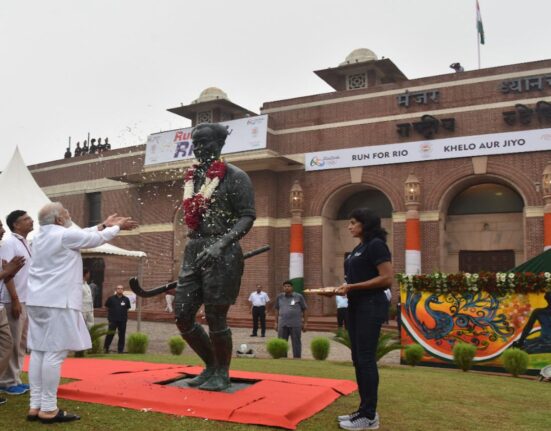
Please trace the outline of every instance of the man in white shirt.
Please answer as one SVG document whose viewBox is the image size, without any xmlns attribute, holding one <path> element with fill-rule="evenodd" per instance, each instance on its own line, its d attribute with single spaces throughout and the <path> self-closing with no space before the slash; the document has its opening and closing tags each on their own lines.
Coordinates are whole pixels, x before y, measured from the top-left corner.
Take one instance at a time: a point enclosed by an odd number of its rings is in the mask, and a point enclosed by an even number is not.
<svg viewBox="0 0 551 431">
<path fill-rule="evenodd" d="M 6 310 L 13 343 L 12 354 L 7 369 L 0 376 L 0 391 L 13 395 L 21 395 L 29 390 L 29 386 L 21 381 L 21 374 L 27 343 L 27 326 L 28 328 L 26 305 L 28 289 L 28 274 L 32 259 L 32 251 L 26 239 L 27 235 L 33 230 L 33 220 L 24 210 L 14 210 L 6 218 L 6 223 L 12 233 L 4 242 L 0 250 L 1 259 L 9 261 L 16 256 L 24 256 L 25 264 L 17 274 L 11 280 L 6 283 L 0 294 L 0 301 Z"/>
<path fill-rule="evenodd" d="M 348 300 L 346 295 L 335 295 L 337 308 L 337 319 L 338 329 L 348 329 Z"/>
<path fill-rule="evenodd" d="M 259 319 L 260 320 L 261 330 L 261 336 L 265 338 L 266 328 L 266 305 L 270 300 L 266 292 L 262 291 L 262 287 L 259 283 L 256 286 L 256 291 L 251 293 L 249 297 L 248 301 L 251 302 L 252 308 L 251 308 L 253 319 L 253 330 L 251 336 L 253 337 L 257 336 Z"/>
<path fill-rule="evenodd" d="M 0 375 L 7 367 L 11 356 L 13 345 L 12 338 L 6 310 L 0 302 Z M 3 288 L 3 282 L 8 281 L 22 268 L 25 262 L 24 258 L 21 256 L 16 256 L 9 262 L 0 259 L 0 293 Z M 1 240 L 5 232 L 2 222 L 0 220 L 0 240 Z M 7 401 L 5 397 L 0 397 L 0 404 L 3 404 Z"/>
<path fill-rule="evenodd" d="M 82 298 L 82 312 L 84 320 L 88 329 L 90 329 L 94 324 L 94 314 L 93 297 L 90 285 L 88 284 L 91 275 L 90 270 L 84 268 L 83 273 Z"/>
<path fill-rule="evenodd" d="M 121 229 L 132 229 L 138 225 L 129 218 L 110 215 L 100 226 L 84 229 L 67 229 L 71 224 L 70 213 L 58 202 L 48 204 L 39 211 L 40 230 L 33 240 L 34 259 L 29 272 L 29 292 L 27 303 L 29 318 L 29 335 L 28 339 L 31 355 L 29 367 L 30 399 L 29 420 L 37 419 L 44 423 L 75 421 L 81 417 L 57 408 L 57 391 L 59 383 L 61 365 L 70 350 L 79 351 L 91 348 L 91 340 L 82 315 L 82 278 L 83 270 L 80 250 L 84 248 L 93 248 L 113 239 Z"/>
</svg>

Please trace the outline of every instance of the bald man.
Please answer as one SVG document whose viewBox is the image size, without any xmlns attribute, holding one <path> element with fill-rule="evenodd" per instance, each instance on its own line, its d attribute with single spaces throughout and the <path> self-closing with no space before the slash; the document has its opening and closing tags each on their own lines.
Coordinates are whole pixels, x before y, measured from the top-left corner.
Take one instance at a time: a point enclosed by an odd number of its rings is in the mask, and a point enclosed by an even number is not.
<svg viewBox="0 0 551 431">
<path fill-rule="evenodd" d="M 128 310 L 132 307 L 129 298 L 124 295 L 124 287 L 121 285 L 116 286 L 115 294 L 106 299 L 105 306 L 108 310 L 109 334 L 105 337 L 104 348 L 104 353 L 109 353 L 109 349 L 114 336 L 115 330 L 118 332 L 118 353 L 124 353 L 126 328 L 128 317 Z"/>
<path fill-rule="evenodd" d="M 82 278 L 83 270 L 80 250 L 84 248 L 93 248 L 113 239 L 121 229 L 132 229 L 138 225 L 128 217 L 119 217 L 115 214 L 110 216 L 100 225 L 85 229 L 69 228 L 72 224 L 69 212 L 61 203 L 49 203 L 39 211 L 40 230 L 33 240 L 33 259 L 29 272 L 29 278 L 27 304 L 29 320 L 28 344 L 31 351 L 29 370 L 30 392 L 30 408 L 27 417 L 28 421 L 37 419 L 44 423 L 67 422 L 79 419 L 79 416 L 59 409 L 57 405 L 57 391 L 59 384 L 61 366 L 69 351 L 79 351 L 91 348 L 91 339 L 82 315 Z"/>
</svg>

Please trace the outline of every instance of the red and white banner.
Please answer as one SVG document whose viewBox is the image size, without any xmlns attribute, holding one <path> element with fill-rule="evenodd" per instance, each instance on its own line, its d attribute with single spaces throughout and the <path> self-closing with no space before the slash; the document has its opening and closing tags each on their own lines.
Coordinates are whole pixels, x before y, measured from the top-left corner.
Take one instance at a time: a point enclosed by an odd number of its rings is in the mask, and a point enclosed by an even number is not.
<svg viewBox="0 0 551 431">
<path fill-rule="evenodd" d="M 191 137 L 192 127 L 151 134 L 148 138 L 146 145 L 146 150 L 144 166 L 173 162 L 194 158 L 192 141 Z M 228 127 L 229 134 L 222 152 L 222 154 L 226 154 L 260 149 L 266 148 L 267 138 L 267 131 L 268 115 L 262 115 L 218 123 Z"/>
</svg>

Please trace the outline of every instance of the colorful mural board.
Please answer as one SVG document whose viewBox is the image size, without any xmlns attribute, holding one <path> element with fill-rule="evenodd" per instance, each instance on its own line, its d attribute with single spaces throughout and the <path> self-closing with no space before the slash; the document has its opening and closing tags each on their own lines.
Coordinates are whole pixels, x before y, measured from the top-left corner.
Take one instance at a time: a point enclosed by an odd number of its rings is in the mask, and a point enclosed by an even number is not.
<svg viewBox="0 0 551 431">
<path fill-rule="evenodd" d="M 474 361 L 476 367 L 502 368 L 500 357 L 506 349 L 522 343 L 522 348 L 530 354 L 530 368 L 539 369 L 551 363 L 551 305 L 544 297 L 544 293 L 531 293 L 527 294 L 515 293 L 501 297 L 485 291 L 439 294 L 407 290 L 401 286 L 401 342 L 403 346 L 416 343 L 424 347 L 425 354 L 421 364 L 428 365 L 453 365 L 453 347 L 456 343 L 463 342 L 476 345 L 477 351 Z M 404 362 L 404 353 L 402 349 L 402 362 Z M 547 294 L 548 300 L 551 295 Z"/>
</svg>

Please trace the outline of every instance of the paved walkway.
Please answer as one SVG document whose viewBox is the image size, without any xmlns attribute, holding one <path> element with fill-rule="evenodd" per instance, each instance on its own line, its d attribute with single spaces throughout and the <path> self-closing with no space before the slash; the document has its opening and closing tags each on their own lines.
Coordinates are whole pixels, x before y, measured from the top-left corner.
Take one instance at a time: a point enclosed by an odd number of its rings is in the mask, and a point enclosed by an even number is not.
<svg viewBox="0 0 551 431">
<path fill-rule="evenodd" d="M 168 339 L 173 336 L 180 335 L 174 323 L 158 322 L 141 322 L 141 332 L 146 333 L 149 337 L 149 342 L 148 353 L 169 354 Z M 337 361 L 350 361 L 350 349 L 343 345 L 334 341 L 332 338 L 334 334 L 330 332 L 312 332 L 308 331 L 302 335 L 302 356 L 306 359 L 313 359 L 310 347 L 310 343 L 314 337 L 322 336 L 330 339 L 330 349 L 328 360 Z M 243 343 L 254 350 L 258 358 L 269 358 L 270 356 L 266 350 L 266 341 L 277 336 L 276 331 L 272 329 L 268 329 L 265 338 L 259 337 L 250 337 L 251 328 L 232 328 L 234 348 L 235 351 Z M 394 365 L 399 364 L 399 351 L 397 350 L 385 356 L 379 363 L 382 364 Z M 137 321 L 129 321 L 127 327 L 127 336 L 132 333 L 137 331 Z M 96 323 L 106 322 L 106 318 L 96 318 Z M 184 353 L 193 353 L 187 345 Z M 111 347 L 116 346 L 116 335 Z"/>
</svg>

